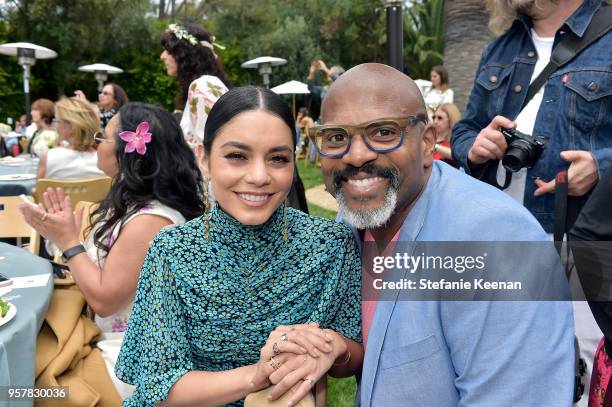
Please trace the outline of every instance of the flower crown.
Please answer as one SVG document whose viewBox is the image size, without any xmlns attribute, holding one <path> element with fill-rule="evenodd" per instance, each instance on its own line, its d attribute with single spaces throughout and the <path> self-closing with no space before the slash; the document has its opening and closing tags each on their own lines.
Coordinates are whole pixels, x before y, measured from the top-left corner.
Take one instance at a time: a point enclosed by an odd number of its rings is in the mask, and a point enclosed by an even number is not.
<svg viewBox="0 0 612 407">
<path fill-rule="evenodd" d="M 219 44 L 215 43 L 215 36 L 210 36 L 212 43 L 204 40 L 201 41 L 191 34 L 183 27 L 176 24 L 170 24 L 167 29 L 167 32 L 171 32 L 175 35 L 178 40 L 184 40 L 188 42 L 194 46 L 201 45 L 210 49 L 216 59 L 218 57 L 214 51 L 214 46 L 222 50 L 226 50 L 226 47 Z"/>
</svg>

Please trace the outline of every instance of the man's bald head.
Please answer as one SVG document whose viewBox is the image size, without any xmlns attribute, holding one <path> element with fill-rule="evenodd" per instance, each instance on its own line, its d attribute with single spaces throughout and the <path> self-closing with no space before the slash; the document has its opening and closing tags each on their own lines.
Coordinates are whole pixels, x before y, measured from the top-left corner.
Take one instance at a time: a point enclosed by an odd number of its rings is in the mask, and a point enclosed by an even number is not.
<svg viewBox="0 0 612 407">
<path fill-rule="evenodd" d="M 386 65 L 375 63 L 367 63 L 355 67 L 347 71 L 335 81 L 329 89 L 322 104 L 321 119 L 323 123 L 332 123 L 337 119 L 343 122 L 347 121 L 347 115 L 357 117 L 359 122 L 364 122 L 369 118 L 359 117 L 363 107 L 375 107 L 383 117 L 398 117 L 406 115 L 418 115 L 427 119 L 426 107 L 419 89 L 413 80 L 396 69 Z"/>
</svg>

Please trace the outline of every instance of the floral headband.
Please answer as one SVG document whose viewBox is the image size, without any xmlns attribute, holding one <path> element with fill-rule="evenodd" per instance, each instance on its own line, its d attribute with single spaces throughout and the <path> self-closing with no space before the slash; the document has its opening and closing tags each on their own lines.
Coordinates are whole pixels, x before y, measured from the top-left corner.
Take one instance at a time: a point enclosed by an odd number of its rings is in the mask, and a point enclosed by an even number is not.
<svg viewBox="0 0 612 407">
<path fill-rule="evenodd" d="M 226 50 L 226 47 L 219 44 L 215 43 L 215 36 L 210 36 L 212 43 L 204 40 L 201 41 L 191 34 L 184 28 L 176 24 L 170 24 L 167 29 L 167 32 L 171 32 L 175 35 L 177 39 L 181 40 L 185 40 L 189 42 L 193 46 L 201 45 L 210 49 L 216 59 L 217 56 L 213 49 L 216 47 L 222 50 Z"/>
<path fill-rule="evenodd" d="M 152 141 L 152 133 L 149 132 L 149 123 L 143 120 L 137 127 L 135 132 L 129 131 L 123 131 L 118 134 L 120 138 L 127 143 L 124 150 L 125 154 L 131 153 L 135 151 L 140 155 L 145 155 L 146 151 L 146 144 Z"/>
</svg>

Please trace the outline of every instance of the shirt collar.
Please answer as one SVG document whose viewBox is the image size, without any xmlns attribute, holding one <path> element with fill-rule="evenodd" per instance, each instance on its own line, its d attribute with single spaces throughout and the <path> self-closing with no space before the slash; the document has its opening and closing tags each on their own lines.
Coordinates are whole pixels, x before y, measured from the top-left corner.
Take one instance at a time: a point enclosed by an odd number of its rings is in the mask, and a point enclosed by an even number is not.
<svg viewBox="0 0 612 407">
<path fill-rule="evenodd" d="M 583 36 L 595 13 L 602 5 L 601 0 L 585 0 L 571 16 L 566 21 L 564 25 L 568 27 L 573 33 L 579 37 Z M 523 15 L 518 15 L 514 23 L 515 24 L 521 24 L 528 33 L 533 26 L 533 24 L 530 17 Z"/>
</svg>

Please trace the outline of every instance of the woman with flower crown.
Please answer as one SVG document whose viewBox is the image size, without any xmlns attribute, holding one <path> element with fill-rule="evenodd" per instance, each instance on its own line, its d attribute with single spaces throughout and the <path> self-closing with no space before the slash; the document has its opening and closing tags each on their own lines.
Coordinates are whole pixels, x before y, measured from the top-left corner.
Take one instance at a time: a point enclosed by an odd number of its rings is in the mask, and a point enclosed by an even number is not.
<svg viewBox="0 0 612 407">
<path fill-rule="evenodd" d="M 214 36 L 201 27 L 195 24 L 185 27 L 175 24 L 170 24 L 162 37 L 161 42 L 164 49 L 160 56 L 165 65 L 168 75 L 177 79 L 179 86 L 179 92 L 175 99 L 176 108 L 180 109 L 184 106 L 181 119 L 181 124 L 185 137 L 189 144 L 194 145 L 202 142 L 205 122 L 209 112 L 213 105 L 220 96 L 227 91 L 230 84 L 221 62 L 214 49 L 224 49 L 224 47 L 216 43 Z"/>
<path fill-rule="evenodd" d="M 360 369 L 362 358 L 360 315 L 360 286 L 361 260 L 352 232 L 347 226 L 330 220 L 313 217 L 284 205 L 292 183 L 295 161 L 295 124 L 290 108 L 271 90 L 255 87 L 234 88 L 220 98 L 211 110 L 205 127 L 203 169 L 216 198 L 214 206 L 207 201 L 205 214 L 189 222 L 158 234 L 150 248 L 143 266 L 128 330 L 116 367 L 117 377 L 136 386 L 136 392 L 123 406 L 152 406 L 161 403 L 165 406 L 241 405 L 248 394 L 261 391 L 274 400 L 284 394 L 283 405 L 295 404 L 309 394 L 314 384 L 327 373 L 337 377 L 352 376 Z"/>
<path fill-rule="evenodd" d="M 20 208 L 27 222 L 43 236 L 57 245 L 63 253 L 64 260 L 90 308 L 96 313 L 95 320 L 103 333 L 97 344 L 101 351 L 111 378 L 120 396 L 127 399 L 134 388 L 118 380 L 114 374 L 114 367 L 124 336 L 130 314 L 140 272 L 150 242 L 162 228 L 183 223 L 200 215 L 204 211 L 202 177 L 193 154 L 184 139 L 178 123 L 168 112 L 159 107 L 141 103 L 127 103 L 109 122 L 104 131 L 91 135 L 97 144 L 98 166 L 105 174 L 113 178 L 110 191 L 90 217 L 91 227 L 83 244 L 78 240 L 82 213 L 73 214 L 70 198 L 60 189 L 44 192 L 44 205 L 32 206 L 23 203 Z"/>
</svg>

